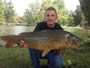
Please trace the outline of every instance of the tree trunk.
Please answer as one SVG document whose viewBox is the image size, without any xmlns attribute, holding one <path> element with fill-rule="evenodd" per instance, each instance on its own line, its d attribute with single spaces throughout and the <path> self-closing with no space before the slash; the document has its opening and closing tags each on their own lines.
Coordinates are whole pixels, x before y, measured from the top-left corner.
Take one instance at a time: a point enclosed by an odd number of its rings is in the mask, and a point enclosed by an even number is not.
<svg viewBox="0 0 90 68">
<path fill-rule="evenodd" d="M 90 5 L 89 7 L 90 3 L 90 0 L 79 0 L 81 8 L 86 18 L 88 26 L 90 27 Z"/>
</svg>

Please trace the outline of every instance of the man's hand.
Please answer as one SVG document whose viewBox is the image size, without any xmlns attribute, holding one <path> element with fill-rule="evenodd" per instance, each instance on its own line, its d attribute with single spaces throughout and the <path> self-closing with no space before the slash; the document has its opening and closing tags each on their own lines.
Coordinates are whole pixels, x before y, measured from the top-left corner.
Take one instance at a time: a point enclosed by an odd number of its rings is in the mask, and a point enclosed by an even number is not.
<svg viewBox="0 0 90 68">
<path fill-rule="evenodd" d="M 26 44 L 25 46 L 25 42 L 26 41 L 22 40 L 20 42 L 20 47 L 24 47 L 27 48 Z"/>
</svg>

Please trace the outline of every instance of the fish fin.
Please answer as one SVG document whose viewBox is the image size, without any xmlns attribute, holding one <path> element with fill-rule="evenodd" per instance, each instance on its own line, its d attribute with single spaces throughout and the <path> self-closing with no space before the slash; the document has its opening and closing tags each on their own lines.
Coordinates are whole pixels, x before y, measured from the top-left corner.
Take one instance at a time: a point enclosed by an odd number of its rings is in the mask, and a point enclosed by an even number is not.
<svg viewBox="0 0 90 68">
<path fill-rule="evenodd" d="M 44 50 L 42 54 L 42 57 L 46 56 L 50 50 Z"/>
<path fill-rule="evenodd" d="M 10 48 L 10 44 L 7 42 L 5 46 L 6 48 Z"/>
</svg>

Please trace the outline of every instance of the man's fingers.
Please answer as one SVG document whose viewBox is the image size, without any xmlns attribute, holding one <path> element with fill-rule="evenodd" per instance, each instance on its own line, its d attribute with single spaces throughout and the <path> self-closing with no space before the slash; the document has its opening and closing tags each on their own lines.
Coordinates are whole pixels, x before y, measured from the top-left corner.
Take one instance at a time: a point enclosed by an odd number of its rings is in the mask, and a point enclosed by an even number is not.
<svg viewBox="0 0 90 68">
<path fill-rule="evenodd" d="M 23 40 L 20 41 L 21 43 L 25 43 L 25 41 Z"/>
<path fill-rule="evenodd" d="M 25 41 L 24 40 L 20 40 L 20 43 L 19 43 L 22 48 L 25 44 Z"/>
</svg>

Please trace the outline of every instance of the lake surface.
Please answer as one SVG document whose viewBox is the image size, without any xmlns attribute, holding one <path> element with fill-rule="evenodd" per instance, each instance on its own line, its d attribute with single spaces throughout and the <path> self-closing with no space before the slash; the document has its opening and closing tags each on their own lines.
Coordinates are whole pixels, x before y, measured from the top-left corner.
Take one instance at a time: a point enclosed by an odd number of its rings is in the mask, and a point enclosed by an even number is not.
<svg viewBox="0 0 90 68">
<path fill-rule="evenodd" d="M 34 27 L 35 26 L 17 26 L 11 25 L 13 26 L 9 25 L 0 25 L 0 36 L 7 35 L 18 34 L 22 32 L 29 32 L 33 31 Z"/>
</svg>

